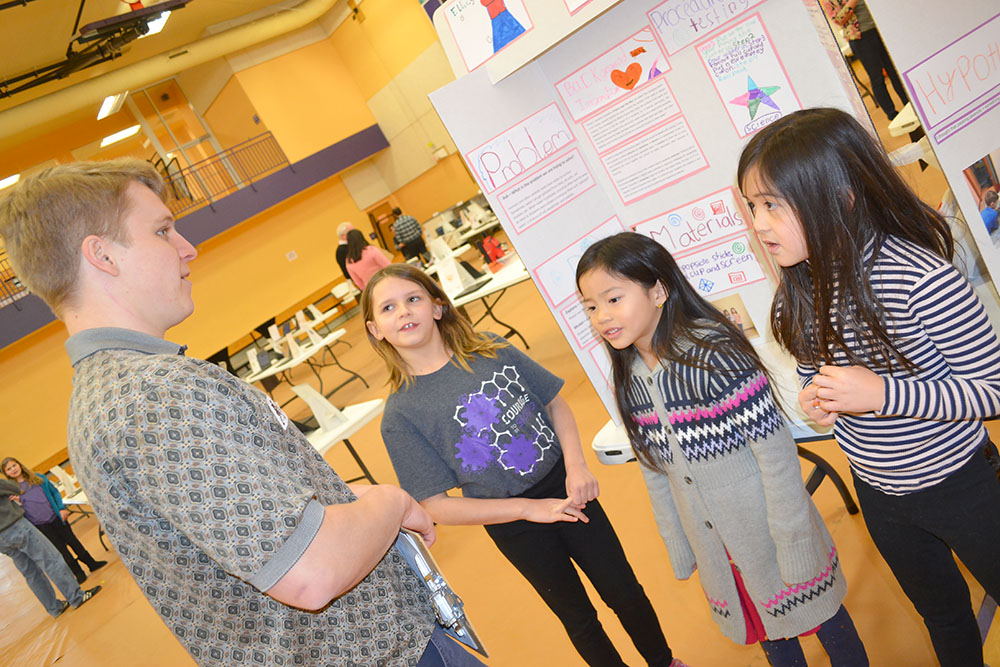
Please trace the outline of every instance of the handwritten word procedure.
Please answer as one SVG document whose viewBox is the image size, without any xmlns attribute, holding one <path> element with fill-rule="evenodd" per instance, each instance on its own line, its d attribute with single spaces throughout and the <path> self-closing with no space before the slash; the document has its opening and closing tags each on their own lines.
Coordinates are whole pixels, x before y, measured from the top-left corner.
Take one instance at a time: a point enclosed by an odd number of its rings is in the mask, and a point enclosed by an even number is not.
<svg viewBox="0 0 1000 667">
<path fill-rule="evenodd" d="M 472 166 L 483 189 L 490 192 L 521 175 L 574 140 L 574 136 L 564 120 L 557 106 L 553 103 L 467 154 L 467 163 Z"/>
<path fill-rule="evenodd" d="M 673 54 L 756 5 L 764 0 L 667 0 L 647 13 L 650 23 L 660 36 L 669 54 Z"/>
</svg>

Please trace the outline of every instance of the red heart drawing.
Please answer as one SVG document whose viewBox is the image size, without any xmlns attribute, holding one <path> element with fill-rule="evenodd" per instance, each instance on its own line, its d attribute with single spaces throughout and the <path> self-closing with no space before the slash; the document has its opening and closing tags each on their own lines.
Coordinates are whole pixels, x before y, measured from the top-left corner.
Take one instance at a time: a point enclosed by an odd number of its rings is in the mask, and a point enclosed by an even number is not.
<svg viewBox="0 0 1000 667">
<path fill-rule="evenodd" d="M 625 90 L 631 90 L 639 80 L 642 73 L 642 67 L 638 62 L 634 62 L 628 66 L 624 72 L 616 69 L 612 71 L 610 77 L 613 84 Z"/>
</svg>

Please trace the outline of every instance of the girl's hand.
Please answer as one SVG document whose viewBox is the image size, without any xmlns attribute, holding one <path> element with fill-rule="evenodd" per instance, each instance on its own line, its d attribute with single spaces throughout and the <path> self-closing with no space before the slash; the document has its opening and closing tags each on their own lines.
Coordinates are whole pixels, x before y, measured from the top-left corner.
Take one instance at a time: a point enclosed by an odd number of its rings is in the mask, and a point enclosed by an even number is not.
<svg viewBox="0 0 1000 667">
<path fill-rule="evenodd" d="M 585 505 L 574 502 L 570 499 L 546 498 L 548 499 L 525 499 L 528 504 L 525 516 L 526 520 L 538 523 L 552 523 L 560 521 L 572 522 L 581 521 L 589 524 L 589 519 L 582 511 Z"/>
<path fill-rule="evenodd" d="M 822 366 L 819 370 L 819 374 L 813 377 L 812 384 L 816 386 L 816 399 L 820 407 L 827 412 L 866 413 L 882 410 L 885 403 L 885 383 L 882 377 L 870 370 L 860 366 L 841 367 L 837 366 Z"/>
<path fill-rule="evenodd" d="M 566 466 L 566 486 L 567 498 L 575 504 L 585 504 L 599 496 L 599 486 L 596 478 L 585 464 L 581 463 Z"/>
<path fill-rule="evenodd" d="M 798 398 L 800 406 L 806 415 L 816 424 L 824 427 L 833 425 L 838 417 L 838 413 L 834 412 L 828 412 L 820 406 L 820 402 L 817 398 L 817 391 L 818 387 L 814 384 L 810 384 L 798 394 Z"/>
<path fill-rule="evenodd" d="M 59 511 L 60 516 L 62 520 L 64 523 L 68 521 L 69 511 L 66 509 L 64 509 Z"/>
</svg>

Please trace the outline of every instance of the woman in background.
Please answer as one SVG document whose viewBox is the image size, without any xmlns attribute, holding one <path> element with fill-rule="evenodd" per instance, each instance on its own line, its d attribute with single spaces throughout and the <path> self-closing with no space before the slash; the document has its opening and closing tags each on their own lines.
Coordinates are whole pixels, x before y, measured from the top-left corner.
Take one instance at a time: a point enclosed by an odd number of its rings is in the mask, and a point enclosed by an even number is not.
<svg viewBox="0 0 1000 667">
<path fill-rule="evenodd" d="M 350 230 L 347 234 L 347 258 L 346 263 L 348 272 L 358 289 L 363 290 L 370 279 L 377 271 L 391 263 L 380 248 L 368 244 L 361 232 L 357 230 Z"/>
<path fill-rule="evenodd" d="M 91 573 L 106 565 L 107 561 L 96 561 L 78 540 L 67 521 L 69 513 L 54 485 L 45 477 L 25 467 L 15 458 L 7 457 L 0 463 L 0 468 L 6 478 L 17 483 L 21 489 L 20 503 L 23 508 L 25 518 L 49 539 L 59 552 L 80 584 L 88 578 L 79 563 L 85 564 Z M 69 548 L 75 553 L 75 557 L 70 553 Z"/>
</svg>

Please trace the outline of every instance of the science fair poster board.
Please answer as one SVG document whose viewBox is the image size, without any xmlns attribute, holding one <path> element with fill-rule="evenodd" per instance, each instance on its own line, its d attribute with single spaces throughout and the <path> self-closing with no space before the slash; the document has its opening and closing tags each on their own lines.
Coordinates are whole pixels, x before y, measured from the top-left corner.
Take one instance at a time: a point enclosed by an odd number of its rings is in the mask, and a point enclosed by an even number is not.
<svg viewBox="0 0 1000 667">
<path fill-rule="evenodd" d="M 734 179 L 739 152 L 749 135 L 784 115 L 805 106 L 833 105 L 853 111 L 858 96 L 838 50 L 833 58 L 826 20 L 804 0 L 776 0 L 699 3 L 652 0 L 630 0 L 616 5 L 501 81 L 493 81 L 484 66 L 431 94 L 432 102 L 523 261 L 557 323 L 612 416 L 618 419 L 610 388 L 610 363 L 603 343 L 589 323 L 575 286 L 575 268 L 584 251 L 597 240 L 630 229 L 656 240 L 672 253 L 691 285 L 744 330 L 765 359 L 788 384 L 783 393 L 794 397 L 794 367 L 773 341 L 767 323 L 777 276 L 775 266 L 757 241 Z M 534 30 L 546 28 L 533 14 Z"/>
<path fill-rule="evenodd" d="M 927 0 L 868 0 L 868 5 L 907 90 L 915 111 L 984 261 L 995 282 L 1000 275 L 1000 230 L 989 231 L 983 219 L 986 192 L 1000 190 L 1000 3 L 966 1 L 949 4 L 945 12 L 938 3 Z M 927 26 L 928 17 L 933 17 L 933 29 Z"/>
<path fill-rule="evenodd" d="M 498 81 L 532 60 L 547 49 L 621 0 L 447 0 L 435 11 L 432 20 L 443 48 L 457 78 L 482 66 L 486 69 L 492 82 Z"/>
</svg>

